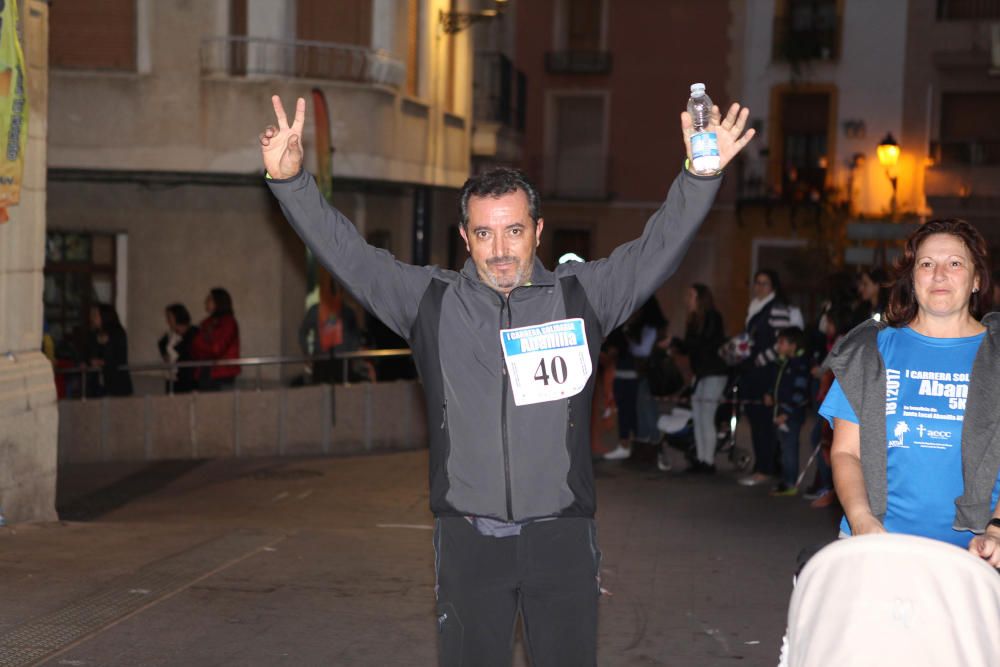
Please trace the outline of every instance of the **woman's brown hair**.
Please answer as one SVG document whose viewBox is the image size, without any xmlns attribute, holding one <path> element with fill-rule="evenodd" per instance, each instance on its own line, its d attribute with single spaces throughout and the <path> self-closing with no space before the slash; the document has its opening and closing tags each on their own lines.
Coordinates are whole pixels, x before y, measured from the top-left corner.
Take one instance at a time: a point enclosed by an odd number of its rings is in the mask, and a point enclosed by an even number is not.
<svg viewBox="0 0 1000 667">
<path fill-rule="evenodd" d="M 696 293 L 696 308 L 689 314 L 687 323 L 689 327 L 693 327 L 696 331 L 700 331 L 703 325 L 706 313 L 715 308 L 713 296 L 710 289 L 707 285 L 700 283 L 693 283 L 690 288 Z"/>
<path fill-rule="evenodd" d="M 918 309 L 913 280 L 918 249 L 925 239 L 936 234 L 947 234 L 959 238 L 969 251 L 974 269 L 974 278 L 979 278 L 978 290 L 971 294 L 968 306 L 970 314 L 978 321 L 991 307 L 991 276 L 987 244 L 980 232 L 971 224 L 961 218 L 931 220 L 922 225 L 907 238 L 902 255 L 897 259 L 893 267 L 888 306 L 886 312 L 886 322 L 893 327 L 906 326 L 915 319 Z"/>
</svg>

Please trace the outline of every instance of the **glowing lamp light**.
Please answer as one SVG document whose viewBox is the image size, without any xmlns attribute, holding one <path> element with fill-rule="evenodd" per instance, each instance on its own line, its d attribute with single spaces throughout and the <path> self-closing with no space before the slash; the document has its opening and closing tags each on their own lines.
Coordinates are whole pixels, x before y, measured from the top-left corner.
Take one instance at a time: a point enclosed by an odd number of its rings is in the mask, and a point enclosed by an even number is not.
<svg viewBox="0 0 1000 667">
<path fill-rule="evenodd" d="M 900 148 L 898 143 L 889 132 L 880 143 L 877 148 L 877 154 L 880 164 L 887 170 L 893 168 L 897 165 L 900 154 Z"/>
<path fill-rule="evenodd" d="M 897 175 L 895 168 L 898 162 L 900 154 L 900 148 L 898 143 L 890 133 L 889 132 L 877 147 L 877 157 L 891 183 L 892 189 L 892 196 L 890 204 L 890 219 L 894 221 L 897 219 Z"/>
</svg>

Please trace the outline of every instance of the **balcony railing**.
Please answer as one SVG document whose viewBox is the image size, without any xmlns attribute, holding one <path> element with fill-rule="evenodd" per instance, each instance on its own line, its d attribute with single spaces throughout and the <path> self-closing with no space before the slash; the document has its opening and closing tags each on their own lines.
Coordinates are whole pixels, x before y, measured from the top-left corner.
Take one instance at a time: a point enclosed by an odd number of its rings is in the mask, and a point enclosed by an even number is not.
<svg viewBox="0 0 1000 667">
<path fill-rule="evenodd" d="M 777 62 L 787 62 L 797 69 L 800 64 L 811 61 L 834 61 L 840 57 L 840 29 L 843 23 L 838 7 L 841 3 L 836 0 L 803 0 L 795 2 L 787 2 L 784 11 L 775 13 L 772 26 L 772 58 Z"/>
<path fill-rule="evenodd" d="M 349 385 L 351 376 L 349 371 L 351 363 L 359 363 L 368 365 L 362 374 L 371 382 L 378 381 L 378 373 L 375 362 L 392 358 L 408 358 L 412 356 L 410 349 L 378 349 L 334 353 L 330 355 L 250 357 L 222 360 L 189 361 L 168 363 L 157 362 L 120 365 L 118 370 L 136 374 L 150 374 L 158 378 L 157 387 L 161 381 L 166 385 L 166 394 L 173 394 L 175 380 L 178 369 L 200 369 L 222 367 L 236 367 L 256 372 L 251 386 L 258 392 L 265 388 L 261 370 L 266 366 L 299 366 L 318 363 L 338 363 L 342 365 L 342 382 Z M 60 392 L 61 397 L 88 399 L 88 376 L 94 378 L 102 372 L 99 368 L 80 363 L 79 365 L 59 366 L 54 369 L 54 374 L 70 379 L 71 385 Z"/>
<path fill-rule="evenodd" d="M 986 165 L 991 166 L 1000 165 L 1000 141 L 956 140 L 944 140 L 931 143 L 930 153 L 935 163 L 942 166 L 955 165 Z"/>
<path fill-rule="evenodd" d="M 203 39 L 201 47 L 201 71 L 205 75 L 244 76 L 270 76 L 304 78 L 352 82 L 387 86 L 399 90 L 406 78 L 405 64 L 392 58 L 385 52 L 352 45 L 303 40 L 287 41 L 255 37 L 223 36 Z"/>
<path fill-rule="evenodd" d="M 1000 19 L 1000 0 L 937 0 L 937 17 L 938 21 L 959 20 L 979 20 Z"/>
<path fill-rule="evenodd" d="M 612 61 L 611 53 L 606 51 L 569 51 L 546 52 L 545 62 L 547 72 L 551 74 L 606 74 L 611 71 Z"/>
<path fill-rule="evenodd" d="M 830 61 L 839 59 L 839 37 L 837 28 L 814 28 L 793 30 L 785 21 L 775 21 L 774 28 L 773 59 L 783 62 Z"/>
</svg>

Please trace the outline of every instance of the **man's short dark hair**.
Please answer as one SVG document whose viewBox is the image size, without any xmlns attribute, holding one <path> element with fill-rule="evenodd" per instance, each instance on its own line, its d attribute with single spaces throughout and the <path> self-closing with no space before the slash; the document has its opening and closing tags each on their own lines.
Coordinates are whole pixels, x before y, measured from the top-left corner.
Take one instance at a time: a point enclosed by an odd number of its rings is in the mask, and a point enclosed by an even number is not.
<svg viewBox="0 0 1000 667">
<path fill-rule="evenodd" d="M 804 350 L 806 343 L 806 339 L 805 334 L 802 329 L 796 326 L 792 326 L 780 330 L 777 335 L 777 339 L 783 339 L 795 346 L 797 350 Z"/>
<path fill-rule="evenodd" d="M 498 167 L 469 178 L 462 187 L 460 198 L 460 223 L 463 229 L 467 229 L 469 221 L 468 214 L 468 202 L 470 197 L 488 197 L 497 198 L 520 190 L 524 192 L 528 201 L 529 216 L 536 224 L 541 215 L 541 208 L 540 198 L 537 191 L 527 178 L 525 174 L 519 170 L 505 167 Z"/>
</svg>

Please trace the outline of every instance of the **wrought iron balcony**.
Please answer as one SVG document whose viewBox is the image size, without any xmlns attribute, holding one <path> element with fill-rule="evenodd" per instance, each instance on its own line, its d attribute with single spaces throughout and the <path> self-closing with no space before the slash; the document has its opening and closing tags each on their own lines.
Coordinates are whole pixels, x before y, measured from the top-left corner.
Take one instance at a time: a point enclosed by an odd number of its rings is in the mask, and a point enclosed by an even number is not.
<svg viewBox="0 0 1000 667">
<path fill-rule="evenodd" d="M 560 51 L 548 52 L 545 59 L 547 72 L 551 74 L 607 74 L 611 72 L 612 60 L 611 53 L 606 51 L 568 51 Z"/>
<path fill-rule="evenodd" d="M 286 41 L 255 37 L 223 36 L 203 39 L 201 47 L 201 68 L 203 75 L 246 76 L 272 76 L 343 81 L 386 86 L 398 90 L 406 79 L 405 64 L 390 57 L 387 53 L 353 45 L 303 40 Z"/>
<path fill-rule="evenodd" d="M 958 140 L 943 140 L 930 143 L 930 154 L 936 165 L 947 166 L 952 165 L 993 166 L 1000 165 L 1000 141 Z"/>
<path fill-rule="evenodd" d="M 1000 0 L 937 0 L 937 17 L 938 21 L 961 20 L 979 20 L 1000 19 Z"/>
</svg>

